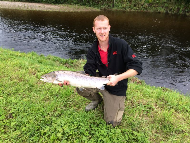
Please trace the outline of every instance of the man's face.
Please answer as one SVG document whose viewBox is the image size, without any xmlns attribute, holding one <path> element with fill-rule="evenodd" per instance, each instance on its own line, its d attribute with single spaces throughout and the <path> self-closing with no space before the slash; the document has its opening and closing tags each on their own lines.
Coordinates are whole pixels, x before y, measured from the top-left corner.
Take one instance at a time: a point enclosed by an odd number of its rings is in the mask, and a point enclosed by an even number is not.
<svg viewBox="0 0 190 143">
<path fill-rule="evenodd" d="M 97 20 L 96 20 L 94 24 L 93 30 L 97 37 L 100 42 L 105 42 L 107 39 L 108 41 L 110 28 L 111 27 L 108 22 L 108 20 L 101 21 Z"/>
</svg>

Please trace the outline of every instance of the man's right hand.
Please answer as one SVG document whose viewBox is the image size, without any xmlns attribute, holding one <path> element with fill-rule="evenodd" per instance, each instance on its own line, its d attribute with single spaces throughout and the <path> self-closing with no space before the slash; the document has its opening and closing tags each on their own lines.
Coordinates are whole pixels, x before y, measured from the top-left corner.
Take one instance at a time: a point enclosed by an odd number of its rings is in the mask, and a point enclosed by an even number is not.
<svg viewBox="0 0 190 143">
<path fill-rule="evenodd" d="M 62 83 L 57 84 L 61 87 L 63 87 L 63 85 L 70 85 L 70 82 L 69 81 L 65 81 Z"/>
</svg>

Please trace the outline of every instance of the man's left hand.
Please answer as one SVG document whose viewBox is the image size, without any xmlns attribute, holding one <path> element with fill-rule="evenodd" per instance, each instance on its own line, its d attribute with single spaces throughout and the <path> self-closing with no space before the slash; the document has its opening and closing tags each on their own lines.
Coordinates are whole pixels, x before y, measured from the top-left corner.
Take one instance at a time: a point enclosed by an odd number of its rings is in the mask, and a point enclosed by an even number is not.
<svg viewBox="0 0 190 143">
<path fill-rule="evenodd" d="M 109 83 L 108 81 L 107 85 L 112 86 L 114 86 L 119 82 L 117 76 L 115 75 L 109 75 L 107 78 L 109 79 Z"/>
</svg>

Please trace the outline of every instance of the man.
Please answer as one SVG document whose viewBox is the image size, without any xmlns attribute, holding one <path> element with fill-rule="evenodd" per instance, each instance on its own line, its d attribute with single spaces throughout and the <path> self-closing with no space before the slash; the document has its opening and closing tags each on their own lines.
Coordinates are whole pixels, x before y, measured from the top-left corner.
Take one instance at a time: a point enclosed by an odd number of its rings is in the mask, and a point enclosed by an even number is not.
<svg viewBox="0 0 190 143">
<path fill-rule="evenodd" d="M 127 86 L 128 78 L 142 73 L 142 63 L 139 61 L 126 41 L 113 37 L 109 34 L 110 28 L 109 19 L 103 15 L 99 15 L 94 19 L 93 26 L 93 30 L 96 35 L 97 39 L 89 50 L 87 54 L 87 62 L 84 66 L 84 72 L 91 76 L 97 76 L 96 72 L 98 69 L 98 76 L 105 76 L 109 78 L 109 83 L 105 86 L 105 90 L 102 91 L 97 89 L 91 89 L 77 88 L 78 94 L 92 101 L 91 103 L 86 106 L 86 112 L 95 109 L 102 100 L 103 95 L 104 107 L 104 119 L 108 124 L 112 124 L 114 127 L 120 124 L 124 111 Z M 102 96 L 99 94 L 101 92 Z"/>
</svg>

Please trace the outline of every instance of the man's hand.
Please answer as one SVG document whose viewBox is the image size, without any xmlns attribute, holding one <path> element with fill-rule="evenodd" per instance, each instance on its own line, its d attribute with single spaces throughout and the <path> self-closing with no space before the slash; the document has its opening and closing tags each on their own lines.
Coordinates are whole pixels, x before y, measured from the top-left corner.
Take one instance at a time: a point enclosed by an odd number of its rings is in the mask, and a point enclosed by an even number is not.
<svg viewBox="0 0 190 143">
<path fill-rule="evenodd" d="M 124 79 L 126 79 L 130 77 L 132 77 L 138 74 L 138 72 L 137 71 L 133 69 L 130 69 L 125 72 L 121 74 L 117 75 L 110 75 L 108 76 L 109 82 L 108 81 L 107 85 L 114 86 L 120 81 Z"/>
<path fill-rule="evenodd" d="M 110 81 L 106 84 L 110 86 L 115 86 L 119 81 L 119 80 L 116 75 L 110 75 L 107 77 L 109 80 Z"/>
<path fill-rule="evenodd" d="M 63 85 L 70 85 L 70 82 L 69 81 L 65 81 L 62 83 L 57 84 L 61 87 L 63 87 Z"/>
</svg>

